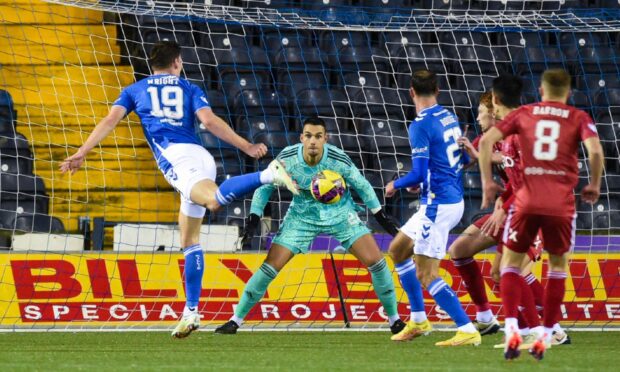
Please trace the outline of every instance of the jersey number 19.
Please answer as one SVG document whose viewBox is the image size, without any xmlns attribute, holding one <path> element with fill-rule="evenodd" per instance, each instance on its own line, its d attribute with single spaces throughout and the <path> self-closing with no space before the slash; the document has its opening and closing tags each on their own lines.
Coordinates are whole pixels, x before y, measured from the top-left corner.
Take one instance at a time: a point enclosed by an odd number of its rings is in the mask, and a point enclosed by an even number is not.
<svg viewBox="0 0 620 372">
<path fill-rule="evenodd" d="M 151 99 L 151 115 L 160 118 L 165 118 L 174 120 L 178 120 L 182 119 L 184 115 L 183 108 L 183 91 L 181 87 L 177 86 L 165 86 L 160 89 L 155 86 L 150 86 L 147 90 Z"/>
</svg>

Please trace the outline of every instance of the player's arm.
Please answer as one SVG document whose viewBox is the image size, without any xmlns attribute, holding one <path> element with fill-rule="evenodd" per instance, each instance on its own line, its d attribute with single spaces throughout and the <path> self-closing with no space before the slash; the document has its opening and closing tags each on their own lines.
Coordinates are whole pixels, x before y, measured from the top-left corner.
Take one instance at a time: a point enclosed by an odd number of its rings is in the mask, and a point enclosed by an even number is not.
<svg viewBox="0 0 620 372">
<path fill-rule="evenodd" d="M 397 189 L 403 188 L 416 187 L 424 181 L 428 172 L 430 140 L 430 135 L 423 123 L 417 123 L 411 126 L 410 140 L 412 148 L 412 170 L 406 175 L 388 183 L 386 186 L 385 197 L 391 197 L 395 194 Z"/>
<path fill-rule="evenodd" d="M 237 134 L 229 125 L 212 111 L 210 107 L 204 107 L 196 112 L 197 117 L 206 129 L 222 140 L 236 147 L 251 157 L 255 158 L 259 158 L 267 154 L 267 147 L 263 144 L 253 144 Z"/>
<path fill-rule="evenodd" d="M 113 105 L 106 117 L 105 117 L 100 121 L 84 143 L 75 154 L 65 159 L 60 165 L 60 171 L 63 173 L 70 171 L 72 175 L 80 168 L 84 161 L 87 154 L 104 139 L 108 136 L 125 116 L 128 110 L 124 107 L 119 105 Z"/>
<path fill-rule="evenodd" d="M 590 183 L 581 190 L 581 197 L 583 201 L 593 204 L 597 201 L 600 195 L 601 180 L 604 164 L 604 156 L 601 144 L 599 138 L 596 136 L 591 136 L 583 141 L 588 153 L 588 159 L 590 170 Z"/>
<path fill-rule="evenodd" d="M 481 208 L 484 209 L 488 208 L 494 201 L 497 193 L 502 188 L 494 182 L 492 178 L 492 164 L 491 160 L 493 152 L 493 145 L 504 138 L 504 133 L 495 127 L 492 127 L 484 134 L 480 141 L 479 150 L 479 159 L 478 159 L 482 182 L 483 190 L 483 199 Z"/>
<path fill-rule="evenodd" d="M 351 162 L 350 166 L 344 168 L 341 172 L 346 182 L 354 188 L 363 201 L 365 205 L 369 208 L 377 222 L 383 227 L 386 232 L 393 236 L 394 236 L 398 233 L 398 229 L 395 223 L 387 216 L 382 208 L 379 200 L 376 195 L 372 186 L 355 165 Z"/>
</svg>

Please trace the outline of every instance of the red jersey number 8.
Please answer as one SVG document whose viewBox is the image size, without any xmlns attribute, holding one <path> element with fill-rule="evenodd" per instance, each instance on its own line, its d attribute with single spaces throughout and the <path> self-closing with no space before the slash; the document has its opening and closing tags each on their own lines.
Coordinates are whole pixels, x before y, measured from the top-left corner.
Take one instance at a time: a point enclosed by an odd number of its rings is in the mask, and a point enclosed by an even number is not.
<svg viewBox="0 0 620 372">
<path fill-rule="evenodd" d="M 535 159 L 548 161 L 555 160 L 557 156 L 558 146 L 557 141 L 560 135 L 560 126 L 559 122 L 551 120 L 541 120 L 536 123 L 535 135 L 536 139 L 534 144 L 533 155 Z"/>
</svg>

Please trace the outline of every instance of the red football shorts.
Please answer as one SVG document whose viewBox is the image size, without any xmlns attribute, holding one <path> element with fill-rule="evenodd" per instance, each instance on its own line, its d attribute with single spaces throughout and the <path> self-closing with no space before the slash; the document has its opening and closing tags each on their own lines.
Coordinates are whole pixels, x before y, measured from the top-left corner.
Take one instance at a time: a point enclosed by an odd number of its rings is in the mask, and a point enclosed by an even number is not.
<svg viewBox="0 0 620 372">
<path fill-rule="evenodd" d="M 537 234 L 535 238 L 527 252 L 527 253 L 531 260 L 535 262 L 539 260 L 541 256 L 543 248 L 543 241 L 540 234 Z M 504 229 L 503 227 L 499 229 L 497 234 L 490 237 L 498 243 L 496 249 L 498 253 L 503 254 L 503 245 L 502 240 Z M 475 226 L 479 229 L 481 229 L 484 223 L 490 218 L 491 214 L 490 213 L 484 215 L 475 221 L 473 224 Z"/>
<path fill-rule="evenodd" d="M 574 245 L 576 225 L 575 224 L 576 215 L 572 217 L 553 216 L 521 213 L 512 207 L 506 220 L 502 239 L 504 244 L 510 249 L 516 252 L 524 253 L 528 251 L 536 240 L 537 233 L 540 233 L 544 242 L 544 249 L 551 254 L 557 255 L 561 255 L 572 250 Z"/>
</svg>

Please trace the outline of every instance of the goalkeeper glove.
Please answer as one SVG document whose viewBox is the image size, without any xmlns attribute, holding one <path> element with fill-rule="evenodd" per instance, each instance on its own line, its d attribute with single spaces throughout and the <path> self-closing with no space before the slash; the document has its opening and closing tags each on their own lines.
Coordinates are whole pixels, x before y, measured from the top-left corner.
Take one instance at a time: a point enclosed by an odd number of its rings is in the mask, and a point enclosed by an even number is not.
<svg viewBox="0 0 620 372">
<path fill-rule="evenodd" d="M 246 244 L 250 243 L 252 238 L 255 236 L 260 225 L 260 217 L 256 214 L 252 213 L 245 219 L 245 225 L 244 229 L 240 232 L 241 240 L 242 244 Z"/>
<path fill-rule="evenodd" d="M 386 232 L 393 236 L 397 236 L 395 235 L 399 232 L 397 225 L 387 216 L 383 210 L 383 209 L 378 210 L 374 215 L 375 220 L 381 225 Z"/>
</svg>

